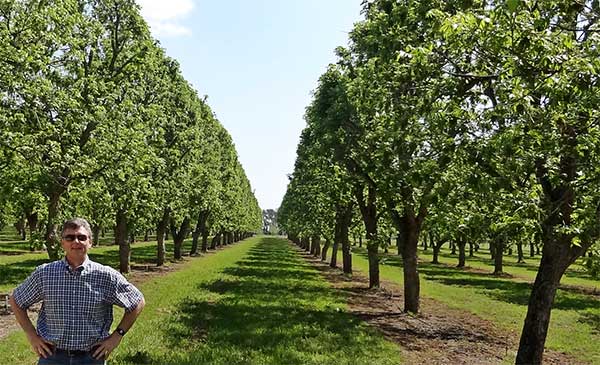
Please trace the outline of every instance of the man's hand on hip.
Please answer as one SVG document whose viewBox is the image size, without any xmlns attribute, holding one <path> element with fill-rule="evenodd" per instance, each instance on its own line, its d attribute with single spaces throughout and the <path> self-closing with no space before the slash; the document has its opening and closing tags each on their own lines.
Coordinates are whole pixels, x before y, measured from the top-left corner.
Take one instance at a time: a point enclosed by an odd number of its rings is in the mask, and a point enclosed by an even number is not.
<svg viewBox="0 0 600 365">
<path fill-rule="evenodd" d="M 54 344 L 40 337 L 36 332 L 32 334 L 27 336 L 29 342 L 34 352 L 39 356 L 46 358 L 53 354 L 53 350 Z"/>
<path fill-rule="evenodd" d="M 101 359 L 103 356 L 106 360 L 116 347 L 117 348 L 121 341 L 122 336 L 115 332 L 111 334 L 108 338 L 98 343 L 96 348 L 92 355 L 96 359 Z"/>
</svg>

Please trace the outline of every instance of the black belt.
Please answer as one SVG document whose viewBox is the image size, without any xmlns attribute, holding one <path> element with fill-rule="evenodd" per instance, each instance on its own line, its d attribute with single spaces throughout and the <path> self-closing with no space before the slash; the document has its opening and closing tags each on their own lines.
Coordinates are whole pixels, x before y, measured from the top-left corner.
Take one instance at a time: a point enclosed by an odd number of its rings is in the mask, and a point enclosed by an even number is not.
<svg viewBox="0 0 600 365">
<path fill-rule="evenodd" d="M 54 349 L 54 353 L 56 354 L 60 354 L 65 355 L 72 357 L 77 357 L 89 355 L 93 355 L 94 350 L 98 347 L 94 347 L 88 351 L 84 350 L 76 350 L 62 349 L 58 348 Z"/>
</svg>

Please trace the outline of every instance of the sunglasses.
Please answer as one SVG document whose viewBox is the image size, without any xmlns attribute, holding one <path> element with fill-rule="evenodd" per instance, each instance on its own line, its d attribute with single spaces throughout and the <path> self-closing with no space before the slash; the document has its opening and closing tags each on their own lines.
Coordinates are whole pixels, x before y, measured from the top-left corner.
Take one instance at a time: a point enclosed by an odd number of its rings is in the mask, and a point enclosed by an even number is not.
<svg viewBox="0 0 600 365">
<path fill-rule="evenodd" d="M 70 234 L 68 235 L 64 235 L 63 238 L 64 240 L 69 241 L 75 241 L 75 239 L 76 239 L 81 242 L 87 241 L 89 236 L 81 234 L 77 235 Z"/>
</svg>

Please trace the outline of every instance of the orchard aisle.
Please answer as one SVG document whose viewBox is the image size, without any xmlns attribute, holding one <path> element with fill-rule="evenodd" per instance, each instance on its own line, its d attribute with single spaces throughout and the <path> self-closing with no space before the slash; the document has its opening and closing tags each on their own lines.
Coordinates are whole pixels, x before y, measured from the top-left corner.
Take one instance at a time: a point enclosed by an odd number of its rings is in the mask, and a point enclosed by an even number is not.
<svg viewBox="0 0 600 365">
<path fill-rule="evenodd" d="M 140 286 L 147 299 L 147 306 L 139 320 L 110 360 L 110 365 L 121 364 L 397 364 L 401 362 L 399 348 L 357 317 L 347 313 L 344 296 L 330 286 L 315 267 L 304 261 L 287 241 L 281 238 L 255 237 L 226 248 L 211 255 L 188 261 L 177 271 L 149 279 Z M 21 330 L 0 340 L 0 364 L 30 364 L 35 362 Z M 122 313 L 115 313 L 117 319 Z"/>
</svg>

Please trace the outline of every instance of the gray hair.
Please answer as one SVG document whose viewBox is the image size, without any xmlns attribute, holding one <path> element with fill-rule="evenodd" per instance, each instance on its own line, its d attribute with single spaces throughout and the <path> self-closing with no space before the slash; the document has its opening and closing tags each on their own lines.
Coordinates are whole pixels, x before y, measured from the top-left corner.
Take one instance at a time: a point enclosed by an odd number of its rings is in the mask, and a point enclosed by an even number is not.
<svg viewBox="0 0 600 365">
<path fill-rule="evenodd" d="M 61 233 L 61 237 L 64 236 L 65 231 L 68 229 L 74 229 L 83 228 L 87 231 L 89 238 L 91 242 L 93 238 L 92 230 L 88 221 L 82 218 L 73 218 L 64 222 Z"/>
</svg>

